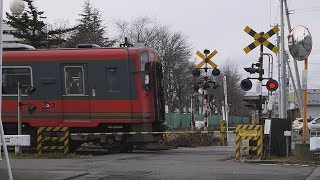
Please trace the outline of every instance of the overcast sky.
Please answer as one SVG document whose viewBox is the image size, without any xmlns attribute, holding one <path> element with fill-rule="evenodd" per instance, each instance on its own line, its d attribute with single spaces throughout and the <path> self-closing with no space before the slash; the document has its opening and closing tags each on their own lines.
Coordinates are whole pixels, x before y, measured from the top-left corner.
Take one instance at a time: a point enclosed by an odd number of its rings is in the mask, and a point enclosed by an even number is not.
<svg viewBox="0 0 320 180">
<path fill-rule="evenodd" d="M 203 51 L 206 47 L 210 50 L 217 50 L 218 53 L 213 60 L 219 66 L 223 65 L 228 58 L 239 66 L 239 72 L 246 77 L 246 73 L 242 68 L 258 60 L 259 49 L 257 48 L 250 52 L 248 55 L 244 53 L 243 48 L 250 44 L 254 39 L 244 32 L 244 28 L 248 25 L 257 32 L 266 31 L 272 28 L 271 26 L 280 22 L 279 15 L 279 0 L 184 0 L 119 0 L 115 1 L 105 0 L 91 0 L 91 2 L 96 8 L 100 10 L 105 24 L 110 27 L 107 31 L 109 35 L 115 34 L 112 30 L 113 22 L 118 19 L 127 20 L 132 20 L 138 17 L 146 16 L 156 18 L 160 24 L 169 26 L 174 31 L 180 31 L 187 37 L 192 46 L 195 54 L 196 50 Z M 290 15 L 292 28 L 298 25 L 303 25 L 310 29 L 313 39 L 313 51 L 309 58 L 310 65 L 308 88 L 320 88 L 320 73 L 318 73 L 320 66 L 320 25 L 319 21 L 320 13 L 320 0 L 288 0 L 289 10 L 296 10 Z M 48 24 L 60 19 L 67 20 L 73 25 L 76 24 L 76 19 L 79 18 L 78 14 L 82 12 L 82 6 L 85 0 L 35 0 L 39 9 L 44 11 L 47 18 Z M 4 10 L 9 12 L 8 8 L 10 0 L 4 0 Z M 265 52 L 272 53 L 266 47 Z M 286 36 L 289 34 L 285 26 Z M 275 43 L 275 39 L 271 38 L 271 42 Z M 299 64 L 302 68 L 303 62 L 299 62 Z M 277 71 L 277 65 L 273 68 Z"/>
</svg>

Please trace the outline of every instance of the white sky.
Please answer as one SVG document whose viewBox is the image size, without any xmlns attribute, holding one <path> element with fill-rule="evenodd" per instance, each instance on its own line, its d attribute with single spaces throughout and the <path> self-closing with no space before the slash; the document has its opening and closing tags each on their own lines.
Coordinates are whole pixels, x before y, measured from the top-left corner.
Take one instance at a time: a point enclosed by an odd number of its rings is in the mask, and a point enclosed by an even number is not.
<svg viewBox="0 0 320 180">
<path fill-rule="evenodd" d="M 219 53 L 212 60 L 219 65 L 223 65 L 226 60 L 229 59 L 239 65 L 239 71 L 245 78 L 248 74 L 242 68 L 249 66 L 258 60 L 259 48 L 256 48 L 247 55 L 244 53 L 243 48 L 250 44 L 254 39 L 242 30 L 248 25 L 257 32 L 263 31 L 266 32 L 275 24 L 280 23 L 279 16 L 279 0 L 195 0 L 134 0 L 91 0 L 92 5 L 101 11 L 104 22 L 110 28 L 107 30 L 109 35 L 116 34 L 112 30 L 113 22 L 118 19 L 127 20 L 132 20 L 138 17 L 145 16 L 156 18 L 160 24 L 169 26 L 174 31 L 179 31 L 187 36 L 195 52 L 198 50 L 202 51 L 206 48 L 212 51 L 216 49 Z M 313 51 L 309 58 L 310 65 L 308 88 L 320 88 L 320 77 L 318 72 L 320 67 L 320 25 L 319 21 L 320 13 L 320 0 L 288 0 L 289 10 L 297 10 L 290 16 L 292 28 L 298 25 L 304 25 L 309 29 L 313 38 Z M 59 19 L 68 20 L 72 25 L 76 24 L 76 19 L 79 18 L 78 14 L 82 12 L 82 7 L 84 0 L 35 0 L 39 9 L 44 11 L 48 22 L 51 23 Z M 4 0 L 4 11 L 9 11 L 8 8 L 10 0 Z M 266 47 L 264 49 L 266 53 L 272 53 Z M 303 66 L 303 62 L 299 62 L 300 70 Z M 289 35 L 286 27 L 286 31 L 285 36 Z M 270 41 L 276 43 L 273 37 Z M 277 65 L 273 68 L 277 71 Z M 199 58 L 197 62 L 201 62 Z M 267 62 L 267 57 L 264 61 Z"/>
</svg>

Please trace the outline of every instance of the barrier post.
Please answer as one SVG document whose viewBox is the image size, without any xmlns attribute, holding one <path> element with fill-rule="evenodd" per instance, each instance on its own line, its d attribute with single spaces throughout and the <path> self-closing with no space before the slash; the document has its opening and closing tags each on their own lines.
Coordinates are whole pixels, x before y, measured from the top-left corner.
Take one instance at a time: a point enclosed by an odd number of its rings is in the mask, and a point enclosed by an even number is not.
<svg viewBox="0 0 320 180">
<path fill-rule="evenodd" d="M 221 146 L 227 146 L 227 131 L 226 122 L 222 120 L 220 123 L 220 127 L 221 139 Z"/>
<path fill-rule="evenodd" d="M 236 129 L 236 160 L 239 160 L 241 157 L 241 150 L 255 151 L 256 153 L 256 155 L 261 161 L 263 157 L 263 126 L 259 125 L 238 125 Z M 253 146 L 243 147 L 241 146 L 242 140 L 256 141 L 257 146 Z"/>
<path fill-rule="evenodd" d="M 37 131 L 37 152 L 38 156 L 42 155 L 43 151 L 48 151 L 61 150 L 65 156 L 69 151 L 69 139 L 70 137 L 69 128 L 65 127 L 40 127 Z"/>
</svg>

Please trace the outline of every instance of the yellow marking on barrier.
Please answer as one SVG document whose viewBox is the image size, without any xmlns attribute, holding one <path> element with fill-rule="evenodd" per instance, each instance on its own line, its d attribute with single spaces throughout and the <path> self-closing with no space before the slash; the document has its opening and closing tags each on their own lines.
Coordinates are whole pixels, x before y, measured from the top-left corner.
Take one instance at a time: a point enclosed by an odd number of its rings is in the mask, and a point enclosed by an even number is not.
<svg viewBox="0 0 320 180">
<path fill-rule="evenodd" d="M 93 133 L 94 137 L 95 136 L 101 135 L 101 133 Z"/>
<path fill-rule="evenodd" d="M 252 137 L 258 136 L 258 131 L 256 130 L 250 130 L 242 129 L 241 131 L 240 129 L 239 135 L 242 136 L 254 136 Z"/>
<path fill-rule="evenodd" d="M 258 147 L 253 147 L 249 146 L 251 147 L 240 147 L 240 150 L 247 150 L 254 151 L 258 150 Z"/>
<path fill-rule="evenodd" d="M 149 134 L 148 132 L 141 132 L 142 135 Z"/>
<path fill-rule="evenodd" d="M 64 150 L 64 154 L 68 153 L 69 149 L 68 147 L 69 143 L 69 137 L 70 133 L 69 132 L 69 128 L 65 127 L 40 127 L 37 131 L 37 154 L 40 155 L 42 154 L 42 151 L 51 150 Z M 54 145 L 49 145 L 43 146 L 43 142 L 46 141 L 46 143 L 61 142 L 64 144 L 60 146 Z M 54 134 L 50 133 L 50 132 L 61 132 L 61 134 Z M 49 133 L 49 134 L 47 133 L 44 132 L 49 132 Z M 51 136 L 54 135 L 56 136 Z"/>
<path fill-rule="evenodd" d="M 59 127 L 55 127 L 55 129 L 54 127 L 52 131 L 61 131 L 61 128 Z"/>
</svg>

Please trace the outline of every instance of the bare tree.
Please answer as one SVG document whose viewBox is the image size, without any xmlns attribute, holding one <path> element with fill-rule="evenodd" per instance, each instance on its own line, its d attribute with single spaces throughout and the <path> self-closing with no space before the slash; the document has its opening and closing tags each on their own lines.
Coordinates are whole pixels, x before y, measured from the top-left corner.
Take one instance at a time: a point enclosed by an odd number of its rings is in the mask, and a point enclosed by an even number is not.
<svg viewBox="0 0 320 180">
<path fill-rule="evenodd" d="M 132 42 L 138 42 L 154 48 L 159 52 L 162 62 L 164 73 L 164 79 L 165 99 L 171 113 L 177 108 L 181 111 L 185 107 L 189 107 L 191 95 L 192 79 L 191 72 L 195 65 L 189 61 L 191 54 L 191 49 L 186 37 L 180 32 L 173 32 L 166 26 L 159 25 L 156 20 L 145 17 L 141 17 L 131 22 L 123 21 L 117 21 L 115 24 L 119 30 L 118 41 L 120 41 L 126 37 Z"/>
<path fill-rule="evenodd" d="M 238 72 L 237 64 L 234 63 L 229 60 L 227 60 L 225 65 L 221 68 L 222 75 L 216 77 L 216 83 L 222 85 L 218 88 L 213 90 L 212 89 L 210 90 L 214 100 L 215 100 L 215 105 L 221 113 L 221 107 L 224 100 L 223 80 L 223 76 L 227 76 L 227 84 L 228 102 L 230 105 L 229 113 L 230 115 L 241 116 L 245 116 L 249 115 L 251 110 L 245 106 L 243 99 L 245 92 L 241 89 L 240 85 L 241 77 L 239 73 Z"/>
</svg>

